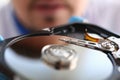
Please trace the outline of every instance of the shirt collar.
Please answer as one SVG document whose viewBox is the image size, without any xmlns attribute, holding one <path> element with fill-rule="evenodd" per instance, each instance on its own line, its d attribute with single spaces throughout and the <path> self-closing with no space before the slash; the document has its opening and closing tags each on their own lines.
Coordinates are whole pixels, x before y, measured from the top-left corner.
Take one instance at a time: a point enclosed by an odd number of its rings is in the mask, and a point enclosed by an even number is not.
<svg viewBox="0 0 120 80">
<path fill-rule="evenodd" d="M 17 28 L 21 35 L 22 34 L 27 34 L 31 32 L 29 30 L 25 28 L 25 25 L 24 27 L 22 23 L 21 25 L 21 23 L 15 14 L 16 13 L 13 13 L 13 17 L 15 24 Z"/>
</svg>

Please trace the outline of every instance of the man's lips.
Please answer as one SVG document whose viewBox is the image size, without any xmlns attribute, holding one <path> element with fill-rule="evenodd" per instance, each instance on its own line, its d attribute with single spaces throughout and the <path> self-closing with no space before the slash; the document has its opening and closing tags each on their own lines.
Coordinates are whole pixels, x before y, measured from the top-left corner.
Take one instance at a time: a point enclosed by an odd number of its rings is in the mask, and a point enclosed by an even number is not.
<svg viewBox="0 0 120 80">
<path fill-rule="evenodd" d="M 40 4 L 35 4 L 33 7 L 33 9 L 42 13 L 51 13 L 55 12 L 55 11 L 66 7 L 65 6 L 64 4 L 56 3 L 38 3 Z"/>
</svg>

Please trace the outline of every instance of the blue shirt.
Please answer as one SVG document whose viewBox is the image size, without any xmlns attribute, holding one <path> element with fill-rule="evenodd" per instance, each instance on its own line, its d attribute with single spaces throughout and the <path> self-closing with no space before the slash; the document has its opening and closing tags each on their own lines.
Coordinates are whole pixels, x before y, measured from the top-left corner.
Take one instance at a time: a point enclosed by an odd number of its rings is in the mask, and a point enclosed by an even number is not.
<svg viewBox="0 0 120 80">
<path fill-rule="evenodd" d="M 13 18 L 17 28 L 18 28 L 18 31 L 22 34 L 28 34 L 30 31 L 25 28 L 20 22 L 16 16 L 14 12 L 13 14 Z"/>
</svg>

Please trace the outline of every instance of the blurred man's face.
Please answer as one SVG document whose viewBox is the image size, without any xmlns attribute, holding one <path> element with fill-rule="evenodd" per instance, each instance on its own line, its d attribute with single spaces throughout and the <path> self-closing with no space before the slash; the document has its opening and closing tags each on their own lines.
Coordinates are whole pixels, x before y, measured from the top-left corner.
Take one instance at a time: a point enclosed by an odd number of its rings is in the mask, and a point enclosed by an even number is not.
<svg viewBox="0 0 120 80">
<path fill-rule="evenodd" d="M 55 26 L 67 23 L 69 18 L 71 17 L 69 16 L 76 15 L 81 15 L 83 12 L 86 4 L 86 0 L 12 0 L 13 2 L 13 3 L 15 10 L 17 16 L 24 25 L 28 28 L 32 30 L 37 30 L 42 29 L 48 27 Z"/>
</svg>

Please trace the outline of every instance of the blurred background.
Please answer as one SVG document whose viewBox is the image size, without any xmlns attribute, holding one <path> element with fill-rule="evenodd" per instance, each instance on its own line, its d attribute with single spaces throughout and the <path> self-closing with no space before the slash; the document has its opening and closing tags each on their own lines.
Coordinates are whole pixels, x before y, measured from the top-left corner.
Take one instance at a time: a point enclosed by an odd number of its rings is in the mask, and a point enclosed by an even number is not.
<svg viewBox="0 0 120 80">
<path fill-rule="evenodd" d="M 120 35 L 120 21 L 119 23 L 120 19 L 120 0 L 89 0 L 89 3 L 85 13 L 85 16 L 84 17 L 91 23 L 96 24 L 109 30 Z"/>
<path fill-rule="evenodd" d="M 0 8 L 5 5 L 5 4 L 9 2 L 9 0 L 0 0 Z"/>
</svg>

